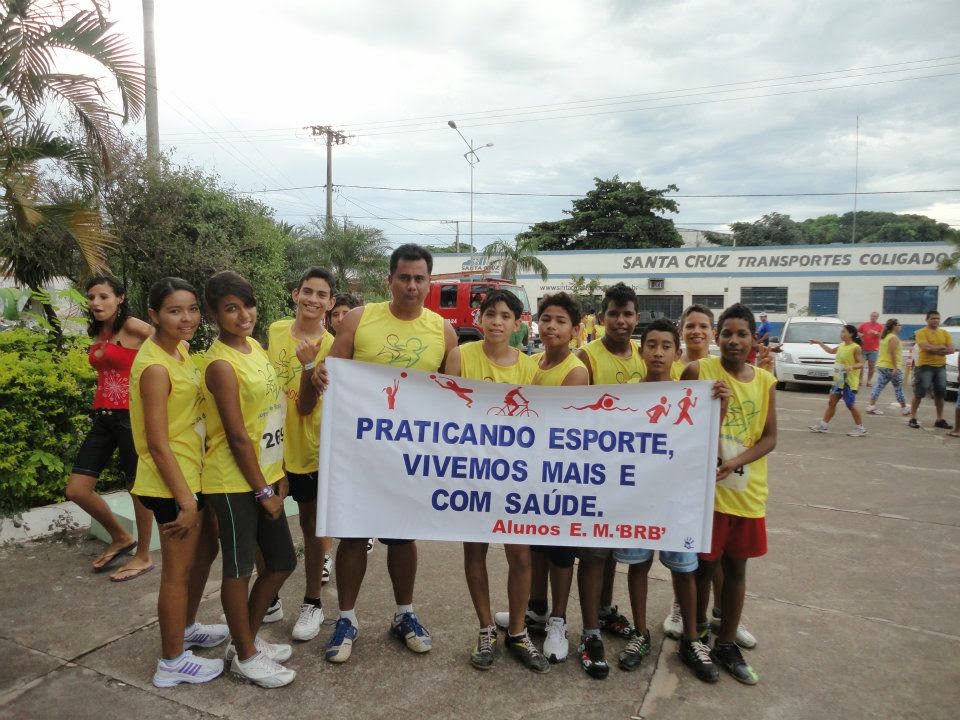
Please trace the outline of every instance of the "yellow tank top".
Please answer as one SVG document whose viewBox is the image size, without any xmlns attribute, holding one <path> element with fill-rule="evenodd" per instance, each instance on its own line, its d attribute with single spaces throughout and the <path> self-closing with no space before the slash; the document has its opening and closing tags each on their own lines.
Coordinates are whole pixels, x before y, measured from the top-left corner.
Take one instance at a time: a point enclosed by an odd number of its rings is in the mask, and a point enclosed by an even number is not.
<svg viewBox="0 0 960 720">
<path fill-rule="evenodd" d="M 682 361 L 677 360 L 672 363 L 671 367 L 671 371 L 670 375 L 671 379 L 675 381 L 680 379 L 684 370 L 686 366 Z"/>
<path fill-rule="evenodd" d="M 297 408 L 302 370 L 302 365 L 295 354 L 299 341 L 292 333 L 293 317 L 274 322 L 269 328 L 267 353 L 272 363 L 287 400 L 284 427 L 284 464 L 287 471 L 300 474 L 312 473 L 318 470 L 319 437 L 322 408 L 322 397 L 318 399 L 314 410 L 307 416 L 301 415 Z M 315 362 L 321 362 L 328 354 L 334 339 L 332 333 L 326 332 L 314 344 L 320 348 Z"/>
<path fill-rule="evenodd" d="M 605 326 L 601 323 L 597 323 L 595 327 L 595 339 L 601 339 L 605 334 Z"/>
<path fill-rule="evenodd" d="M 901 370 L 903 366 L 902 346 L 897 348 L 895 355 L 895 365 L 890 356 L 890 346 L 891 338 L 898 337 L 892 332 L 880 339 L 879 352 L 879 356 L 875 367 L 881 368 Z"/>
<path fill-rule="evenodd" d="M 731 389 L 732 394 L 726 415 L 721 421 L 720 444 L 720 458 L 724 461 L 737 456 L 757 443 L 761 437 L 768 413 L 770 390 L 776 383 L 776 379 L 771 373 L 754 366 L 754 379 L 749 382 L 741 382 L 729 374 L 723 367 L 719 357 L 711 356 L 699 361 L 699 378 L 703 380 L 724 380 Z M 738 469 L 716 485 L 715 498 L 715 509 L 720 512 L 743 517 L 756 518 L 765 517 L 765 506 L 768 495 L 767 468 L 767 455 Z"/>
<path fill-rule="evenodd" d="M 391 313 L 388 302 L 366 304 L 354 338 L 354 360 L 428 371 L 438 371 L 445 355 L 444 321 L 440 315 L 424 307 L 418 319 L 412 320 L 400 320 Z"/>
<path fill-rule="evenodd" d="M 592 314 L 588 314 L 584 319 L 582 323 L 586 333 L 589 335 L 594 333 L 596 322 L 595 316 Z"/>
<path fill-rule="evenodd" d="M 533 380 L 533 384 L 544 386 L 561 386 L 569 373 L 579 367 L 585 368 L 584 364 L 576 355 L 571 352 L 562 362 L 554 367 L 547 370 L 540 369 L 540 365 L 545 353 L 540 352 L 530 357 L 537 366 L 537 371 Z"/>
<path fill-rule="evenodd" d="M 148 448 L 140 383 L 144 370 L 158 364 L 167 371 L 171 387 L 167 400 L 168 442 L 186 482 L 192 493 L 200 492 L 205 430 L 200 372 L 183 346 L 178 347 L 179 360 L 171 357 L 152 338 L 142 345 L 131 367 L 130 380 L 131 389 L 129 406 L 131 427 L 138 458 L 136 477 L 132 493 L 139 496 L 170 498 L 174 496 L 159 472 Z"/>
<path fill-rule="evenodd" d="M 602 341 L 598 339 L 587 344 L 584 348 L 590 363 L 594 385 L 613 384 L 625 384 L 631 382 L 640 382 L 646 375 L 646 366 L 640 356 L 639 348 L 634 342 L 630 342 L 632 354 L 629 359 L 616 356 L 607 349 Z"/>
<path fill-rule="evenodd" d="M 254 447 L 261 470 L 267 483 L 272 484 L 283 477 L 283 430 L 285 406 L 285 397 L 273 366 L 264 350 L 256 340 L 247 338 L 250 354 L 240 353 L 217 339 L 206 353 L 204 372 L 209 364 L 217 360 L 229 362 L 237 377 L 239 388 L 240 407 L 246 430 Z M 204 381 L 202 387 L 206 403 L 207 431 L 207 443 L 202 474 L 202 492 L 207 493 L 231 493 L 250 492 L 251 488 L 238 467 L 230 449 L 217 404 Z"/>
<path fill-rule="evenodd" d="M 835 364 L 835 381 L 840 381 L 840 376 L 845 366 L 853 365 L 856 361 L 856 349 L 861 347 L 854 343 L 840 345 L 837 350 Z M 860 375 L 860 369 L 846 371 L 846 383 L 852 391 L 857 391 L 859 387 Z"/>
<path fill-rule="evenodd" d="M 519 385 L 531 385 L 538 370 L 536 362 L 529 356 L 523 353 L 519 353 L 517 362 L 509 366 L 499 365 L 491 361 L 483 351 L 483 341 L 476 341 L 459 346 L 461 361 L 461 376 L 466 378 L 477 379 L 498 383 L 503 383 Z"/>
</svg>

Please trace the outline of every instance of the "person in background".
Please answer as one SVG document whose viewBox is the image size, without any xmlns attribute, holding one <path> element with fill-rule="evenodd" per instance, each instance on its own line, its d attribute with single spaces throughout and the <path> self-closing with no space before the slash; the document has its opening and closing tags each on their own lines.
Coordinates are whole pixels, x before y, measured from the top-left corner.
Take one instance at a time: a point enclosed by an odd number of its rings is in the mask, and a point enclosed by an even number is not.
<svg viewBox="0 0 960 720">
<path fill-rule="evenodd" d="M 873 379 L 880 348 L 880 342 L 884 332 L 884 325 L 878 323 L 879 313 L 875 311 L 870 313 L 870 320 L 863 323 L 857 328 L 862 340 L 862 346 L 864 357 L 868 367 L 867 381 L 866 385 L 870 388 L 873 384 Z"/>
<path fill-rule="evenodd" d="M 759 313 L 760 323 L 757 328 L 757 335 L 756 339 L 759 344 L 767 347 L 769 344 L 772 328 L 771 324 L 768 321 L 768 315 L 764 312 Z"/>
<path fill-rule="evenodd" d="M 915 332 L 916 348 L 920 349 L 914 372 L 914 395 L 911 406 L 911 415 L 908 426 L 915 429 L 920 427 L 916 415 L 922 400 L 932 388 L 937 418 L 933 427 L 950 430 L 954 428 L 943 418 L 944 397 L 946 392 L 946 358 L 955 351 L 950 334 L 939 327 L 940 315 L 936 309 L 926 312 L 926 327 Z"/>
<path fill-rule="evenodd" d="M 840 332 L 841 344 L 831 348 L 820 341 L 811 339 L 808 343 L 819 345 L 824 351 L 836 356 L 834 381 L 830 391 L 828 405 L 821 420 L 809 427 L 812 433 L 828 433 L 828 424 L 835 414 L 837 405 L 841 399 L 850 412 L 855 424 L 854 430 L 846 434 L 852 437 L 861 437 L 867 434 L 862 422 L 862 417 L 855 405 L 862 370 L 864 363 L 859 334 L 855 326 L 848 324 L 842 326 Z"/>
<path fill-rule="evenodd" d="M 876 402 L 885 386 L 889 383 L 893 384 L 897 400 L 901 406 L 901 415 L 910 415 L 910 409 L 906 403 L 903 391 L 903 359 L 902 344 L 899 339 L 898 335 L 901 325 L 897 319 L 892 318 L 887 321 L 881 336 L 879 354 L 876 364 L 879 377 L 878 383 L 871 393 L 870 401 L 866 409 L 867 414 L 882 415 L 882 411 L 877 409 Z"/>
</svg>

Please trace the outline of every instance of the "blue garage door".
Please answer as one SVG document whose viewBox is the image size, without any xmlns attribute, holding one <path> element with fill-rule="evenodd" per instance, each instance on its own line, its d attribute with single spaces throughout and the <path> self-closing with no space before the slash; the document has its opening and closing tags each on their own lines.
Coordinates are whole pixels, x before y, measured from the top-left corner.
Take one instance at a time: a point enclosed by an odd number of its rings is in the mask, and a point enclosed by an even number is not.
<svg viewBox="0 0 960 720">
<path fill-rule="evenodd" d="M 816 316 L 829 315 L 836 315 L 838 312 L 838 305 L 839 283 L 810 283 L 809 300 L 809 309 L 811 314 Z"/>
</svg>

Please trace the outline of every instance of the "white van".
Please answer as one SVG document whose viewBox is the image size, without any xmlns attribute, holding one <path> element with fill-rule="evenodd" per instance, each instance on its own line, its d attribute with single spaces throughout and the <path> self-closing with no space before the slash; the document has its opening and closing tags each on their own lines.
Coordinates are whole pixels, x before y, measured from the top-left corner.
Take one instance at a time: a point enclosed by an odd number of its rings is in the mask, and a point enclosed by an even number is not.
<svg viewBox="0 0 960 720">
<path fill-rule="evenodd" d="M 771 338 L 771 345 L 779 345 L 781 351 L 775 354 L 775 374 L 778 381 L 777 388 L 782 389 L 786 383 L 811 384 L 827 386 L 832 385 L 834 373 L 835 356 L 826 352 L 818 345 L 810 344 L 809 340 L 819 340 L 830 346 L 840 345 L 840 329 L 844 324 L 842 320 L 834 317 L 812 317 L 799 316 L 788 318 L 783 327 L 779 338 Z"/>
</svg>

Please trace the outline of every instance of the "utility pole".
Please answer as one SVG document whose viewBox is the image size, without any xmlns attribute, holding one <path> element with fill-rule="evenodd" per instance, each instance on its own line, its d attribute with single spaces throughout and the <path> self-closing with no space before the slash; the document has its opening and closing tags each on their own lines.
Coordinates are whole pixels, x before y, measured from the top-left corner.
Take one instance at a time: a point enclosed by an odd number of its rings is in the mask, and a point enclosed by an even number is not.
<svg viewBox="0 0 960 720">
<path fill-rule="evenodd" d="M 859 170 L 859 141 L 860 117 L 858 113 L 856 117 L 855 161 L 855 177 L 854 198 L 852 228 L 852 244 L 856 243 L 857 204 L 858 196 Z"/>
<path fill-rule="evenodd" d="M 333 215 L 332 210 L 332 148 L 333 144 L 340 145 L 347 143 L 347 135 L 340 131 L 332 129 L 330 126 L 323 126 L 313 125 L 304 129 L 310 129 L 313 137 L 325 136 L 326 142 L 326 224 L 329 228 L 331 224 Z"/>
<path fill-rule="evenodd" d="M 159 134 L 157 78 L 154 33 L 154 0 L 142 0 L 144 43 L 145 99 L 145 114 L 148 164 L 156 168 L 159 156 Z"/>
<path fill-rule="evenodd" d="M 487 143 L 479 147 L 475 147 L 472 140 L 467 140 L 458 127 L 455 121 L 450 120 L 447 125 L 458 132 L 460 136 L 469 149 L 463 156 L 470 166 L 470 240 L 471 248 L 475 247 L 474 240 L 474 225 L 473 214 L 474 192 L 474 170 L 475 166 L 480 160 L 477 150 L 486 148 L 493 147 L 493 143 Z"/>
<path fill-rule="evenodd" d="M 454 224 L 456 232 L 455 239 L 455 250 L 458 254 L 460 252 L 459 233 L 459 220 L 441 220 L 441 224 Z"/>
</svg>

